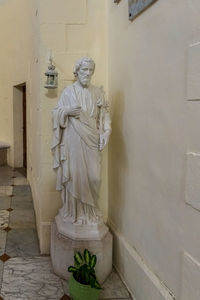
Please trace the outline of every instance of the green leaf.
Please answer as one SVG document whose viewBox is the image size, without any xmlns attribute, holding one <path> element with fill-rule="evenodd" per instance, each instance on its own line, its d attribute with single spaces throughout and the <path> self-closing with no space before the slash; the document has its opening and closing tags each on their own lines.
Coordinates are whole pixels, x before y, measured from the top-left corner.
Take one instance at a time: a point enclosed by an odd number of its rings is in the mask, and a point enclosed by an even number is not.
<svg viewBox="0 0 200 300">
<path fill-rule="evenodd" d="M 80 281 L 81 279 L 80 280 L 80 275 L 79 271 L 78 271 L 74 273 L 74 276 L 75 280 L 81 283 Z"/>
<path fill-rule="evenodd" d="M 90 268 L 94 269 L 93 268 L 95 267 L 97 259 L 96 255 L 93 255 L 90 262 Z"/>
<path fill-rule="evenodd" d="M 88 271 L 88 267 L 87 264 L 84 264 L 79 267 L 80 271 L 87 272 Z"/>
<path fill-rule="evenodd" d="M 93 267 L 92 269 L 91 267 L 90 272 L 95 275 L 95 271 Z"/>
<path fill-rule="evenodd" d="M 81 253 L 79 252 L 77 252 L 74 256 L 75 263 L 79 266 L 80 265 L 83 263 L 83 259 Z"/>
<path fill-rule="evenodd" d="M 68 268 L 68 272 L 72 272 L 72 273 L 77 271 L 76 267 L 70 266 Z"/>
<path fill-rule="evenodd" d="M 93 275 L 90 275 L 89 278 L 90 285 L 92 288 L 96 288 L 95 287 L 96 277 L 95 279 Z"/>
<path fill-rule="evenodd" d="M 85 282 L 88 286 L 89 282 L 89 275 L 87 271 L 85 274 Z"/>
<path fill-rule="evenodd" d="M 102 289 L 100 285 L 96 279 L 94 286 L 96 289 Z"/>
<path fill-rule="evenodd" d="M 84 259 L 87 264 L 89 264 L 91 259 L 91 255 L 89 251 L 86 249 L 84 251 Z"/>
</svg>

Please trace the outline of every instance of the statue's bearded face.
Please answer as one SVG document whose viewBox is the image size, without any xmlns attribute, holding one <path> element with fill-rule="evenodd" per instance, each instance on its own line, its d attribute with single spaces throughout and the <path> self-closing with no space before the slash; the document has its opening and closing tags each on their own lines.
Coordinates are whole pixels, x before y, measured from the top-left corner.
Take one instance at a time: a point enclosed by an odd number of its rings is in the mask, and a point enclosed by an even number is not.
<svg viewBox="0 0 200 300">
<path fill-rule="evenodd" d="M 92 62 L 83 62 L 80 67 L 77 73 L 77 76 L 78 80 L 83 87 L 84 85 L 84 87 L 89 85 L 94 71 L 94 66 Z"/>
</svg>

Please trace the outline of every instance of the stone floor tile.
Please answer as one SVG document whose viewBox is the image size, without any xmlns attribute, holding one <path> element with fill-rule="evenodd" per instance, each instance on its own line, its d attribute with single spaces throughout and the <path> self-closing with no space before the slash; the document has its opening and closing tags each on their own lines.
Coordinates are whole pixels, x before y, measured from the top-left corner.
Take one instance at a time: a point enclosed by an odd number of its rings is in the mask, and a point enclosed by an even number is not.
<svg viewBox="0 0 200 300">
<path fill-rule="evenodd" d="M 8 175 L 4 176 L 1 176 L 1 173 L 0 175 L 0 186 L 11 186 L 13 183 L 14 182 L 12 177 L 10 176 L 6 176 Z"/>
<path fill-rule="evenodd" d="M 11 206 L 14 209 L 20 210 L 18 209 L 24 210 L 22 209 L 28 210 L 32 209 L 32 210 L 34 209 L 33 204 L 33 203 L 29 198 L 27 202 L 27 200 L 24 200 L 24 201 L 20 198 L 13 197 L 12 199 Z M 23 197 L 21 198 L 25 198 L 27 197 Z"/>
<path fill-rule="evenodd" d="M 7 236 L 7 232 L 3 230 L 0 230 L 0 256 L 4 254 L 5 253 L 6 243 Z"/>
<path fill-rule="evenodd" d="M 10 212 L 14 210 L 12 208 L 8 208 L 7 211 Z"/>
<path fill-rule="evenodd" d="M 0 229 L 3 229 L 7 227 L 8 226 L 9 218 L 9 212 L 6 210 L 0 210 Z"/>
<path fill-rule="evenodd" d="M 3 262 L 5 262 L 10 259 L 10 256 L 6 253 L 4 253 L 4 254 L 0 256 L 0 260 Z"/>
<path fill-rule="evenodd" d="M 29 184 L 27 178 L 23 177 L 17 177 L 15 178 L 14 179 L 14 185 L 28 185 Z"/>
<path fill-rule="evenodd" d="M 51 262 L 49 257 L 20 258 L 12 258 L 4 264 L 4 272 L 2 286 L 1 294 L 3 298 L 11 300 L 18 300 L 16 299 L 25 300 L 57 300 L 61 298 L 64 293 L 62 287 L 61 280 L 53 272 Z"/>
<path fill-rule="evenodd" d="M 0 186 L 0 196 L 8 196 L 12 195 L 13 191 L 13 187 L 12 186 L 8 186 L 4 185 L 6 186 Z"/>
<path fill-rule="evenodd" d="M 0 288 L 1 288 L 3 276 L 4 263 L 0 260 Z"/>
<path fill-rule="evenodd" d="M 31 195 L 31 189 L 29 185 L 17 185 L 19 186 L 14 186 L 13 190 L 13 194 L 16 196 L 27 196 Z"/>
<path fill-rule="evenodd" d="M 13 174 L 13 168 L 12 168 L 8 166 L 1 166 L 1 170 L 0 177 L 3 176 L 8 175 L 12 176 Z"/>
<path fill-rule="evenodd" d="M 114 269 L 108 278 L 104 283 L 102 287 L 103 287 L 103 290 L 101 291 L 100 298 L 103 299 L 125 299 L 130 298 L 130 295 L 125 286 L 118 275 Z"/>
<path fill-rule="evenodd" d="M 13 229 L 8 233 L 6 247 L 6 252 L 10 257 L 14 257 L 19 256 L 17 257 L 28 256 L 38 256 L 40 255 L 38 239 L 36 230 L 31 228 L 26 228 L 28 229 Z"/>
<path fill-rule="evenodd" d="M 0 210 L 5 210 L 9 208 L 10 208 L 11 202 L 11 197 L 0 197 Z"/>
<path fill-rule="evenodd" d="M 8 226 L 5 228 L 4 229 L 5 232 L 10 232 L 8 231 L 13 230 Z"/>
<path fill-rule="evenodd" d="M 25 210 L 13 210 L 10 214 L 10 219 L 9 226 L 12 228 L 35 228 L 35 215 L 34 210 L 26 209 L 27 210 L 23 209 Z"/>
<path fill-rule="evenodd" d="M 11 208 L 13 204 L 13 203 L 18 202 L 33 202 L 32 195 L 24 196 L 19 196 L 15 195 L 12 197 Z"/>
</svg>

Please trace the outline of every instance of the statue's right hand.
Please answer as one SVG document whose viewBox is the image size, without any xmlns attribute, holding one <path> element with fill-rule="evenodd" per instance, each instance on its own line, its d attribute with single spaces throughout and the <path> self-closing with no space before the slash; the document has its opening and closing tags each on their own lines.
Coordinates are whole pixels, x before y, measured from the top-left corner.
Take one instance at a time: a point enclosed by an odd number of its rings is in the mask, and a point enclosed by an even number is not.
<svg viewBox="0 0 200 300">
<path fill-rule="evenodd" d="M 81 108 L 80 106 L 76 106 L 68 108 L 66 110 L 66 115 L 69 115 L 67 116 L 78 118 L 80 114 Z"/>
</svg>

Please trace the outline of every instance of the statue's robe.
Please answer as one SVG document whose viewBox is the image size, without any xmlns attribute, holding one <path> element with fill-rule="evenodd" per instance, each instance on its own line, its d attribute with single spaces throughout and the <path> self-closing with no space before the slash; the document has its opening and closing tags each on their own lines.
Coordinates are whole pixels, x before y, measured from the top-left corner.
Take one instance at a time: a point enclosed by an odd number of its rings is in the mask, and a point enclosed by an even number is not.
<svg viewBox="0 0 200 300">
<path fill-rule="evenodd" d="M 99 136 L 100 132 L 99 125 L 100 109 L 98 105 L 100 103 L 102 109 L 105 103 L 102 89 L 91 85 L 87 88 L 82 87 L 78 81 L 64 89 L 57 106 L 53 111 L 53 142 L 52 149 L 54 157 L 53 167 L 57 172 L 57 189 L 62 191 L 63 206 L 62 211 L 63 217 L 71 217 L 73 222 L 91 223 L 96 222 L 99 217 L 99 212 L 97 208 L 97 202 L 99 194 L 100 180 L 100 173 L 101 157 L 99 149 Z M 69 107 L 81 106 L 80 118 L 68 117 L 65 113 Z"/>
</svg>

